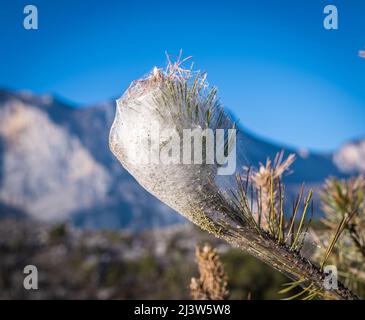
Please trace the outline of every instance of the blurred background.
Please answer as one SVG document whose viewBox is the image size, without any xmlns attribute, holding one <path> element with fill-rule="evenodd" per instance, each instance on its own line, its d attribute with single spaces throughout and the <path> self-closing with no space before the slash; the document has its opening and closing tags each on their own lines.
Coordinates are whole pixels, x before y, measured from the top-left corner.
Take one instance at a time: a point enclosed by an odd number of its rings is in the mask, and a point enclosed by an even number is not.
<svg viewBox="0 0 365 320">
<path fill-rule="evenodd" d="M 115 1 L 77 0 L 31 1 L 38 8 L 38 30 L 27 30 L 23 27 L 24 9 L 29 1 L 7 0 L 1 3 L 0 22 L 0 298 L 87 298 L 110 299 L 163 298 L 168 299 L 189 298 L 189 281 L 197 272 L 194 256 L 195 244 L 209 242 L 218 248 L 227 271 L 232 298 L 243 299 L 250 293 L 254 299 L 277 298 L 280 285 L 287 280 L 255 260 L 204 234 L 146 192 L 136 182 L 116 161 L 108 149 L 108 133 L 115 114 L 115 99 L 122 95 L 132 81 L 141 77 L 155 66 L 164 67 L 166 63 L 165 51 L 174 59 L 182 48 L 184 56 L 193 56 L 194 68 L 207 71 L 209 83 L 218 87 L 221 100 L 240 122 L 247 146 L 247 158 L 254 167 L 281 150 L 298 155 L 291 175 L 284 178 L 288 194 L 296 194 L 301 183 L 318 190 L 328 176 L 347 177 L 365 172 L 365 92 L 364 88 L 365 62 L 358 53 L 365 48 L 365 3 L 359 0 L 339 1 L 325 1 L 309 0 L 304 3 L 286 0 L 204 1 L 165 2 L 161 1 Z M 23 267 L 29 264 L 37 265 L 39 272 L 39 290 L 29 292 L 23 288 Z M 338 12 L 338 30 L 325 30 L 323 8 L 328 4 L 336 5 Z M 320 216 L 320 209 L 316 207 L 316 218 Z"/>
</svg>

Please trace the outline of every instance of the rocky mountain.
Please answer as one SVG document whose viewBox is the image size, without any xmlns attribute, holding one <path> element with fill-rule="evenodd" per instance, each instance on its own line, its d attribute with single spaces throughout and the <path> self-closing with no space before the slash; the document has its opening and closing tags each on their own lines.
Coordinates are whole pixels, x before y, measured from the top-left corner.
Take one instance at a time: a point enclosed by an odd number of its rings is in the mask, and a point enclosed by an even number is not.
<svg viewBox="0 0 365 320">
<path fill-rule="evenodd" d="M 108 148 L 108 133 L 114 117 L 115 107 L 114 102 L 81 108 L 74 108 L 51 96 L 37 96 L 29 93 L 0 90 L 0 216 L 10 212 L 48 222 L 71 220 L 78 226 L 97 228 L 104 227 L 137 230 L 184 221 L 181 217 L 149 194 L 117 163 Z M 287 152 L 296 152 L 298 157 L 293 167 L 295 174 L 286 177 L 287 189 L 294 193 L 304 180 L 311 187 L 318 187 L 328 175 L 342 176 L 365 171 L 364 161 L 365 141 L 360 141 L 345 146 L 336 154 L 318 154 L 284 148 Z M 255 165 L 275 155 L 283 147 L 263 141 L 243 130 L 247 161 Z"/>
<path fill-rule="evenodd" d="M 26 93 L 18 93 L 2 90 L 0 94 L 0 201 L 7 209 L 1 210 L 3 215 L 12 210 L 19 210 L 33 218 L 48 222 L 60 221 L 72 219 L 75 224 L 86 227 L 126 228 L 133 230 L 159 225 L 163 225 L 181 221 L 180 217 L 141 188 L 135 181 L 113 158 L 108 148 L 108 132 L 114 116 L 114 107 L 113 103 L 82 109 L 73 108 L 49 96 L 39 97 Z"/>
<path fill-rule="evenodd" d="M 359 172 L 365 172 L 365 137 L 364 139 L 360 139 L 346 144 L 335 153 L 333 159 L 337 166 L 344 172 L 351 174 L 355 174 Z"/>
</svg>

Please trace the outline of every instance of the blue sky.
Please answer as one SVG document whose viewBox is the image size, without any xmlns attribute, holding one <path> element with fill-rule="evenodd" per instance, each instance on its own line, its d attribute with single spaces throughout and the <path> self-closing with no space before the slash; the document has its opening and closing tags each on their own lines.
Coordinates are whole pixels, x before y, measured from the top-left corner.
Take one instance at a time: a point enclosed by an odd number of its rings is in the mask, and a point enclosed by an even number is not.
<svg viewBox="0 0 365 320">
<path fill-rule="evenodd" d="M 53 93 L 77 105 L 91 104 L 119 96 L 128 86 L 130 82 L 148 72 L 154 65 L 165 66 L 164 50 L 177 55 L 181 47 L 186 55 L 193 55 L 196 67 L 208 72 L 208 81 L 218 87 L 222 102 L 232 110 L 245 128 L 264 138 L 296 147 L 324 151 L 333 150 L 347 140 L 365 135 L 365 60 L 357 56 L 358 51 L 365 47 L 365 0 L 316 0 L 296 1 L 292 0 L 202 1 L 110 1 L 53 0 L 33 1 L 1 0 L 0 15 L 0 86 L 18 90 L 31 90 L 37 93 Z M 36 4 L 39 12 L 39 30 L 25 30 L 22 25 L 24 16 L 23 9 L 26 4 Z M 339 29 L 330 31 L 323 29 L 323 8 L 328 4 L 337 5 L 339 16 Z"/>
</svg>

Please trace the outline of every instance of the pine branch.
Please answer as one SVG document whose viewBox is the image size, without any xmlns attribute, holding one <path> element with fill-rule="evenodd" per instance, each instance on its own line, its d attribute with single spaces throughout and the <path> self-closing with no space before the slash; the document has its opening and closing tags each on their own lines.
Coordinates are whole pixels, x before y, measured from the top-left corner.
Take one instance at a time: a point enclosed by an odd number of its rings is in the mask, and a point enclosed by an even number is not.
<svg viewBox="0 0 365 320">
<path fill-rule="evenodd" d="M 358 292 L 365 293 L 365 282 L 363 277 L 359 276 L 364 274 L 365 270 L 365 181 L 364 177 L 360 176 L 345 180 L 340 180 L 335 178 L 331 178 L 327 180 L 321 193 L 322 204 L 322 208 L 325 214 L 323 222 L 327 229 L 323 231 L 321 237 L 323 241 L 327 241 L 330 237 L 330 235 L 341 222 L 344 221 L 343 228 L 344 235 L 339 239 L 338 244 L 339 249 L 334 251 L 331 259 L 345 272 L 342 273 L 345 281 L 350 287 L 355 288 Z"/>
<path fill-rule="evenodd" d="M 226 300 L 229 295 L 227 280 L 227 276 L 223 266 L 215 249 L 208 244 L 206 244 L 202 247 L 196 246 L 196 257 L 200 274 L 199 278 L 191 278 L 190 289 L 191 295 L 194 300 Z"/>
<path fill-rule="evenodd" d="M 176 63 L 169 62 L 165 71 L 155 68 L 152 73 L 142 80 L 134 81 L 124 95 L 117 102 L 117 112 L 110 134 L 110 149 L 122 164 L 147 191 L 203 229 L 258 258 L 295 281 L 299 282 L 310 294 L 333 299 L 357 299 L 355 295 L 341 284 L 335 289 L 327 291 L 324 286 L 324 275 L 321 269 L 300 255 L 309 221 L 307 217 L 311 200 L 311 191 L 304 199 L 299 224 L 295 226 L 296 219 L 300 206 L 301 198 L 299 198 L 293 212 L 291 223 L 285 220 L 284 205 L 284 189 L 278 176 L 284 171 L 277 160 L 274 166 L 278 171 L 269 173 L 269 191 L 252 186 L 250 175 L 243 177 L 239 172 L 234 180 L 231 176 L 219 176 L 220 165 L 216 162 L 210 163 L 211 150 L 208 150 L 208 136 L 201 136 L 203 147 L 202 162 L 197 164 L 186 164 L 179 162 L 179 158 L 170 158 L 171 162 L 155 161 L 162 152 L 167 158 L 171 153 L 180 155 L 185 151 L 180 140 L 174 141 L 184 136 L 184 129 L 213 129 L 216 138 L 217 129 L 231 130 L 236 128 L 235 124 L 225 112 L 217 97 L 217 90 L 208 86 L 206 82 L 206 74 L 183 68 L 180 59 Z M 232 154 L 239 138 L 231 134 L 222 145 L 226 155 Z M 155 135 L 155 130 L 160 127 L 167 130 L 161 139 Z M 260 218 L 267 217 L 268 229 L 262 228 Z M 237 153 L 244 153 L 245 145 L 237 144 Z M 147 153 L 150 157 L 148 162 L 139 162 Z M 266 206 L 259 198 L 265 198 Z M 253 204 L 257 201 L 257 209 Z M 157 146 L 154 150 L 151 146 Z"/>
</svg>

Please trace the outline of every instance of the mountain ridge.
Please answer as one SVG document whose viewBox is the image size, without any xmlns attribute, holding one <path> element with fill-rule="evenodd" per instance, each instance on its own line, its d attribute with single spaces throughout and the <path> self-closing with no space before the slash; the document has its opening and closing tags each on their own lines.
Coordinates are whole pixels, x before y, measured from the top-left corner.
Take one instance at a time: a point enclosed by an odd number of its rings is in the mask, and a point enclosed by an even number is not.
<svg viewBox="0 0 365 320">
<path fill-rule="evenodd" d="M 114 158 L 108 148 L 109 129 L 114 118 L 115 102 L 109 101 L 89 107 L 77 108 L 49 95 L 40 96 L 25 92 L 14 92 L 0 88 L 0 204 L 15 208 L 34 218 L 46 221 L 61 221 L 70 219 L 78 226 L 96 228 L 122 228 L 134 231 L 183 221 L 185 220 L 145 191 Z M 284 177 L 290 193 L 295 194 L 303 180 L 311 187 L 318 188 L 325 178 L 332 175 L 342 177 L 350 175 L 346 165 L 346 145 L 333 154 L 304 153 L 289 147 L 284 148 L 287 153 L 297 153 L 297 160 L 293 166 L 294 174 Z M 272 157 L 283 148 L 279 145 L 261 139 L 243 129 L 247 160 L 254 165 L 265 161 L 267 157 Z M 365 172 L 365 168 L 358 164 L 350 174 Z"/>
</svg>

